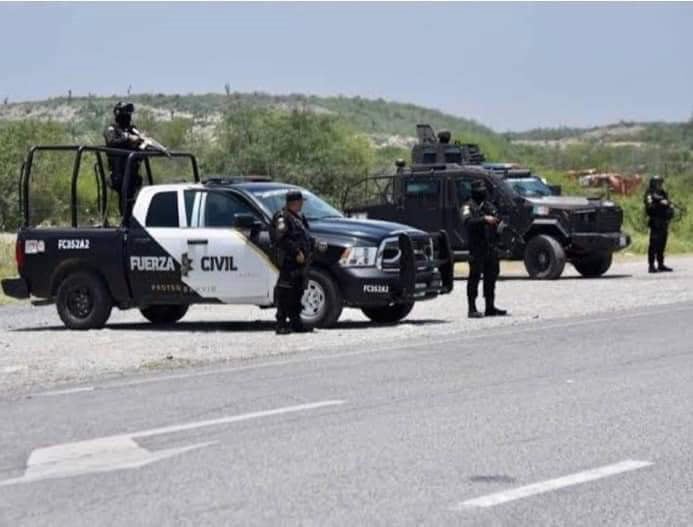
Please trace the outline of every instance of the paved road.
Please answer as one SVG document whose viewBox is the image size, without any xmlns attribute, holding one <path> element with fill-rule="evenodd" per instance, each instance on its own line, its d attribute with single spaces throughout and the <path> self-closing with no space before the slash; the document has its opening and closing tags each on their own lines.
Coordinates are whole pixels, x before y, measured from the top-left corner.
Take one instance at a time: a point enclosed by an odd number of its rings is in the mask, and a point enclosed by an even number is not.
<svg viewBox="0 0 693 527">
<path fill-rule="evenodd" d="M 690 525 L 693 520 L 693 407 L 693 303 L 688 302 L 567 321 L 491 329 L 484 333 L 450 335 L 433 340 L 412 338 L 385 350 L 357 349 L 342 353 L 315 351 L 226 370 L 181 370 L 172 375 L 140 376 L 27 396 L 4 395 L 0 405 L 0 526 L 174 525 L 624 525 Z"/>
</svg>

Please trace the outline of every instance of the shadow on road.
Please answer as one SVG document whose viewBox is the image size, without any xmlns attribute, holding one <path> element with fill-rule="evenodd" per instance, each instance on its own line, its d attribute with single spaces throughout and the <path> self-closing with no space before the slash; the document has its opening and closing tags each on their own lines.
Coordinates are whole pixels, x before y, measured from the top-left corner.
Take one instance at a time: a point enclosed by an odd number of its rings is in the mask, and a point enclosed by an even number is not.
<svg viewBox="0 0 693 527">
<path fill-rule="evenodd" d="M 206 333 L 223 332 L 273 332 L 275 328 L 275 321 L 256 321 L 192 321 L 188 322 L 184 321 L 168 325 L 155 325 L 145 321 L 139 322 L 118 322 L 107 324 L 105 330 L 122 331 L 138 331 L 175 333 L 198 332 Z M 349 321 L 338 323 L 335 327 L 327 329 L 321 329 L 318 331 L 349 330 L 365 329 L 375 327 L 398 326 L 419 326 L 450 323 L 449 321 L 434 319 L 408 319 L 398 323 L 388 324 L 380 324 L 369 321 Z M 23 332 L 72 331 L 61 325 L 52 325 L 54 326 L 29 327 L 18 328 L 9 330 L 11 332 Z M 89 334 L 89 332 L 74 331 L 75 334 Z"/>
<path fill-rule="evenodd" d="M 596 280 L 619 279 L 631 278 L 633 274 L 609 274 L 604 276 L 593 278 L 578 276 L 564 276 L 558 279 L 558 281 Z M 497 281 L 532 281 L 541 282 L 544 280 L 538 280 L 532 279 L 528 276 L 506 276 L 500 275 Z M 468 276 L 459 276 L 455 276 L 455 281 L 466 281 Z"/>
</svg>

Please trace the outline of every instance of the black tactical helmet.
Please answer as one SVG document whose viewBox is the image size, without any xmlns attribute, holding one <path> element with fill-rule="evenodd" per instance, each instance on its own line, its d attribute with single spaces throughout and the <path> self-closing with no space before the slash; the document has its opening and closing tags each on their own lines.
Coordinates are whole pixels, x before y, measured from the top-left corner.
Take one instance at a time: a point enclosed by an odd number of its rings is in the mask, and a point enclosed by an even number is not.
<svg viewBox="0 0 693 527">
<path fill-rule="evenodd" d="M 650 188 L 654 188 L 658 185 L 662 186 L 663 182 L 663 177 L 658 174 L 651 176 L 649 184 Z"/>
<path fill-rule="evenodd" d="M 113 109 L 114 116 L 117 118 L 122 115 L 127 114 L 131 115 L 135 111 L 135 107 L 132 103 L 128 103 L 118 102 Z"/>
<path fill-rule="evenodd" d="M 474 180 L 471 185 L 471 195 L 473 199 L 477 201 L 481 201 L 485 200 L 487 193 L 486 185 L 483 181 L 479 180 Z"/>
<path fill-rule="evenodd" d="M 302 193 L 298 190 L 291 190 L 286 193 L 286 203 L 294 202 L 297 201 L 301 201 L 304 199 Z"/>
</svg>

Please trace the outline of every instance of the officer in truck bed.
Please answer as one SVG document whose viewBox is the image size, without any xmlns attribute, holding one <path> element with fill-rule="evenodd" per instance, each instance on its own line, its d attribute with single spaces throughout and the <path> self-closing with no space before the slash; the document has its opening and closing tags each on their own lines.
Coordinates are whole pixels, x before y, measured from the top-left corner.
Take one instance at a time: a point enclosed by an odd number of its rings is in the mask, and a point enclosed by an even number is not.
<svg viewBox="0 0 693 527">
<path fill-rule="evenodd" d="M 275 297 L 277 304 L 276 321 L 277 319 L 276 333 L 283 335 L 293 332 L 300 333 L 309 332 L 313 330 L 304 326 L 301 320 L 302 305 L 301 301 L 305 288 L 305 279 L 315 243 L 308 230 L 308 222 L 301 213 L 303 202 L 303 197 L 300 191 L 289 191 L 286 195 L 286 206 L 275 214 L 272 220 L 272 236 L 276 259 L 279 267 L 279 277 L 275 289 Z"/>
<path fill-rule="evenodd" d="M 485 316 L 502 316 L 507 315 L 507 311 L 495 307 L 495 287 L 497 278 L 499 274 L 498 235 L 498 229 L 501 224 L 501 220 L 495 207 L 488 199 L 485 184 L 478 180 L 471 184 L 471 199 L 464 204 L 461 212 L 463 223 L 467 231 L 469 250 L 469 273 L 467 285 L 468 311 L 469 318 L 480 318 L 484 316 L 476 309 L 476 300 L 478 293 L 478 285 L 483 274 L 483 289 L 485 300 Z"/>
<path fill-rule="evenodd" d="M 142 138 L 137 132 L 132 121 L 132 115 L 135 109 L 132 103 L 118 102 L 113 108 L 114 120 L 104 131 L 104 140 L 107 147 L 125 150 L 124 155 L 107 154 L 110 173 L 110 182 L 113 189 L 117 193 L 119 198 L 118 203 L 121 214 L 123 214 L 122 203 L 122 188 L 126 165 L 128 152 L 138 150 L 142 142 Z M 135 195 L 142 185 L 142 179 L 139 173 L 139 161 L 133 161 L 132 172 L 128 191 L 127 202 L 131 205 Z"/>
</svg>

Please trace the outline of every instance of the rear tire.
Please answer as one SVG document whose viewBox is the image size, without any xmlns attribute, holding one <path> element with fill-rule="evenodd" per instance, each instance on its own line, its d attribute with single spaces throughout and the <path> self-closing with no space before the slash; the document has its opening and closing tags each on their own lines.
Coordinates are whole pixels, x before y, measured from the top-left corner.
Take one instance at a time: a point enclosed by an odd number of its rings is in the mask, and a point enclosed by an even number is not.
<svg viewBox="0 0 693 527">
<path fill-rule="evenodd" d="M 612 263 L 612 253 L 596 253 L 572 262 L 577 271 L 584 277 L 592 278 L 601 276 L 608 271 Z"/>
<path fill-rule="evenodd" d="M 564 269 L 566 261 L 566 257 L 565 252 L 561 244 L 554 238 L 550 236 L 541 234 L 534 237 L 527 244 L 524 258 L 525 266 L 530 278 L 552 280 L 560 277 Z"/>
<path fill-rule="evenodd" d="M 323 271 L 318 269 L 311 268 L 308 272 L 308 277 L 307 286 L 302 299 L 303 311 L 302 309 L 301 317 L 303 324 L 308 327 L 328 328 L 335 325 L 341 314 L 343 307 L 343 301 L 341 293 L 338 287 L 330 275 Z"/>
<path fill-rule="evenodd" d="M 56 308 L 61 319 L 67 328 L 76 330 L 99 329 L 103 328 L 111 314 L 113 303 L 110 293 L 100 277 L 90 272 L 76 272 L 67 276 L 59 285 L 56 297 Z"/>
<path fill-rule="evenodd" d="M 174 324 L 184 317 L 188 310 L 189 306 L 187 305 L 154 305 L 139 309 L 141 314 L 152 323 L 156 325 Z"/>
<path fill-rule="evenodd" d="M 362 311 L 371 321 L 382 324 L 392 324 L 400 321 L 405 318 L 410 313 L 414 306 L 414 302 L 408 302 L 410 303 L 405 303 L 383 306 L 362 308 Z"/>
</svg>

